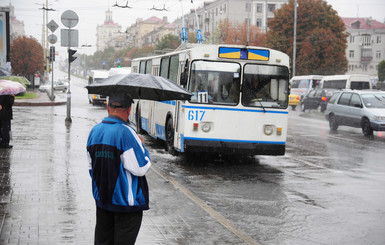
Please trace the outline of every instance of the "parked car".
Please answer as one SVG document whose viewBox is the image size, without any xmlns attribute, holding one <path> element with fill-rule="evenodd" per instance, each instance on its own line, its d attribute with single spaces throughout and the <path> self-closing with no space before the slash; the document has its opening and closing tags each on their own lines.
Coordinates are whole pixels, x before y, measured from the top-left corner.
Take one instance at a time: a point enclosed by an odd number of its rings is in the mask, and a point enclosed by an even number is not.
<svg viewBox="0 0 385 245">
<path fill-rule="evenodd" d="M 352 90 L 346 91 L 336 92 L 330 99 L 326 109 L 325 115 L 328 121 L 331 130 L 337 130 L 338 126 L 342 125 L 347 126 L 362 128 L 362 131 L 365 136 L 369 136 L 373 135 L 373 131 L 385 131 L 385 92 L 377 90 Z"/>
<path fill-rule="evenodd" d="M 67 80 L 63 79 L 58 79 L 60 80 L 54 81 L 53 86 L 53 87 L 55 91 L 63 91 L 63 92 L 67 91 L 68 87 L 68 83 Z M 48 91 L 50 91 L 52 86 L 52 81 L 49 81 L 48 83 L 39 86 L 39 91 L 43 92 Z"/>
<path fill-rule="evenodd" d="M 315 88 L 317 89 L 312 89 L 303 99 L 301 103 L 301 111 L 304 111 L 303 112 L 308 109 L 316 109 L 320 108 L 320 111 L 323 112 L 326 110 L 327 103 L 336 90 L 334 89 L 329 89 Z"/>
<path fill-rule="evenodd" d="M 289 106 L 291 106 L 293 111 L 294 110 L 295 110 L 297 105 L 299 104 L 300 100 L 300 99 L 299 95 L 295 94 L 290 94 L 289 97 Z"/>
</svg>

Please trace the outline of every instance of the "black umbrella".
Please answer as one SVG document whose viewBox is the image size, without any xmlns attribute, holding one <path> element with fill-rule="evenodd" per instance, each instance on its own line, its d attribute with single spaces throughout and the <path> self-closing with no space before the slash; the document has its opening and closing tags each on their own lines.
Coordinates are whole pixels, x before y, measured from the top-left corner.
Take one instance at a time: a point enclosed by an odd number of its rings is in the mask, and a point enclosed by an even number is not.
<svg viewBox="0 0 385 245">
<path fill-rule="evenodd" d="M 89 94 L 97 94 L 109 96 L 110 95 L 119 92 L 127 93 L 132 99 L 140 99 L 160 101 L 171 100 L 187 100 L 191 98 L 192 94 L 183 88 L 169 80 L 165 78 L 157 76 L 154 76 L 147 74 L 129 73 L 131 74 L 118 74 L 102 80 L 99 82 L 86 86 Z"/>
</svg>

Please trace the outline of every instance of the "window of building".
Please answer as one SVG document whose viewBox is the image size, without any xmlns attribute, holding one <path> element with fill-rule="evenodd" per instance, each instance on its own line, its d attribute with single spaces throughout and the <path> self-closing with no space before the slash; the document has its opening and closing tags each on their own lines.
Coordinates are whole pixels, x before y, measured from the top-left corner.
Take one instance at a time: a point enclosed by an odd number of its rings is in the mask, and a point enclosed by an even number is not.
<svg viewBox="0 0 385 245">
<path fill-rule="evenodd" d="M 250 12 L 251 8 L 251 3 L 248 3 L 248 1 L 245 5 L 245 10 L 246 12 Z"/>
<path fill-rule="evenodd" d="M 362 35 L 362 45 L 365 46 L 371 46 L 371 35 Z"/>
<path fill-rule="evenodd" d="M 382 41 L 381 36 L 377 36 L 377 43 L 382 43 Z"/>
<path fill-rule="evenodd" d="M 257 3 L 256 8 L 256 13 L 262 13 L 263 6 L 262 3 Z"/>
<path fill-rule="evenodd" d="M 216 8 L 216 12 L 215 10 L 216 13 L 216 16 L 218 16 L 218 8 Z"/>
<path fill-rule="evenodd" d="M 350 50 L 349 52 L 349 56 L 350 58 L 354 58 L 354 50 Z"/>
<path fill-rule="evenodd" d="M 257 27 L 262 27 L 262 19 L 257 19 L 256 22 Z"/>
<path fill-rule="evenodd" d="M 362 50 L 362 57 L 372 57 L 372 54 L 371 49 L 365 49 L 367 50 Z"/>
<path fill-rule="evenodd" d="M 376 58 L 381 59 L 381 51 L 376 51 Z"/>
<path fill-rule="evenodd" d="M 350 43 L 354 43 L 354 36 L 350 36 L 349 39 L 350 37 Z"/>
<path fill-rule="evenodd" d="M 275 4 L 268 4 L 268 8 L 269 12 L 273 12 L 274 11 L 276 7 Z"/>
<path fill-rule="evenodd" d="M 363 65 L 363 71 L 367 71 L 367 65 Z"/>
<path fill-rule="evenodd" d="M 224 4 L 223 9 L 223 13 L 226 13 L 226 4 Z"/>
</svg>

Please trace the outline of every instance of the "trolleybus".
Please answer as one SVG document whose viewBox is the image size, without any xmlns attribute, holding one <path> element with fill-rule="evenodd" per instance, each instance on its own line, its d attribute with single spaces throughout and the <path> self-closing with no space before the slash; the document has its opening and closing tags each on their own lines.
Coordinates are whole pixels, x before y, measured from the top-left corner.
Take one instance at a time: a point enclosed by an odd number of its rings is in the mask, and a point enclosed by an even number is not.
<svg viewBox="0 0 385 245">
<path fill-rule="evenodd" d="M 165 141 L 167 150 L 171 153 L 180 152 L 215 152 L 225 154 L 269 155 L 284 155 L 287 135 L 289 79 L 289 57 L 283 53 L 272 49 L 250 46 L 228 45 L 186 44 L 173 52 L 163 55 L 134 59 L 132 63 L 132 72 L 150 74 L 167 78 L 192 92 L 193 96 L 187 101 L 161 101 L 135 100 L 129 118 L 130 122 L 135 124 L 139 133 L 144 131 L 154 137 Z"/>
</svg>

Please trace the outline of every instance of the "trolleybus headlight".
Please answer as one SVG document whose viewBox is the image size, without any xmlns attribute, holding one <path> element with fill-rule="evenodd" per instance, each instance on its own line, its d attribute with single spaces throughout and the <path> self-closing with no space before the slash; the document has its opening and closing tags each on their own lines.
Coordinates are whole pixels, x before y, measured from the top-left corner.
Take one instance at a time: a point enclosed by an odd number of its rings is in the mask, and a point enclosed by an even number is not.
<svg viewBox="0 0 385 245">
<path fill-rule="evenodd" d="M 274 130 L 274 129 L 273 125 L 264 125 L 264 133 L 267 135 L 272 135 Z"/>
<path fill-rule="evenodd" d="M 205 132 L 209 132 L 211 128 L 210 124 L 208 123 L 203 123 L 201 127 L 202 131 Z"/>
</svg>

